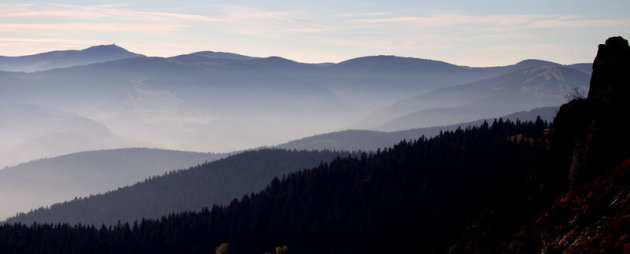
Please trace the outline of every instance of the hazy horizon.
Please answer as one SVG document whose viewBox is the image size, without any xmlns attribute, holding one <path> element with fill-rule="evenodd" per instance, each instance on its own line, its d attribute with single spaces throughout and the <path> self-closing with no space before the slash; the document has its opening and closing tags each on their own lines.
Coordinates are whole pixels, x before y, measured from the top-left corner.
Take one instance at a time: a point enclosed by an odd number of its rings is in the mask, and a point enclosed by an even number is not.
<svg viewBox="0 0 630 254">
<path fill-rule="evenodd" d="M 131 51 L 153 56 L 166 57 L 205 50 L 236 53 L 254 56 L 279 56 L 305 63 L 338 62 L 367 55 L 392 55 L 439 60 L 459 65 L 479 67 L 513 64 L 523 59 L 542 59 L 563 64 L 591 62 L 594 57 L 592 46 L 611 36 L 629 37 L 630 18 L 625 12 L 630 6 L 627 1 L 531 1 L 527 3 L 496 1 L 485 1 L 472 3 L 452 1 L 433 2 L 429 1 L 361 1 L 302 3 L 280 0 L 263 2 L 249 1 L 227 4 L 196 1 L 179 2 L 175 7 L 168 2 L 154 1 L 136 1 L 128 3 L 85 3 L 81 1 L 67 0 L 53 4 L 19 1 L 6 1 L 0 5 L 1 25 L 0 55 L 10 56 L 27 55 L 62 49 L 80 49 L 95 45 L 112 44 L 121 45 Z"/>
<path fill-rule="evenodd" d="M 0 55 L 0 56 L 11 57 L 16 57 L 33 56 L 52 52 L 65 51 L 82 51 L 93 47 L 110 46 L 114 46 L 122 48 L 134 53 L 136 53 L 148 57 L 169 58 L 203 52 L 223 53 L 234 54 L 256 58 L 267 58 L 278 57 L 304 64 L 338 64 L 347 61 L 366 57 L 383 56 L 390 56 L 404 58 L 409 58 L 429 60 L 443 62 L 459 66 L 466 67 L 478 68 L 495 67 L 516 64 L 523 61 L 532 60 L 540 60 L 566 65 L 589 63 L 593 61 L 591 60 L 580 62 L 572 62 L 564 63 L 550 59 L 542 59 L 526 58 L 517 60 L 513 62 L 500 65 L 474 66 L 459 64 L 455 62 L 450 62 L 440 59 L 435 59 L 425 58 L 418 56 L 410 56 L 386 54 L 362 55 L 357 56 L 346 59 L 342 59 L 335 61 L 305 62 L 280 55 L 250 55 L 239 52 L 230 52 L 210 49 L 191 52 L 183 52 L 172 55 L 149 55 L 139 51 L 133 51 L 123 45 L 114 42 L 109 44 L 99 44 L 91 45 L 81 48 L 62 48 L 22 55 Z"/>
</svg>

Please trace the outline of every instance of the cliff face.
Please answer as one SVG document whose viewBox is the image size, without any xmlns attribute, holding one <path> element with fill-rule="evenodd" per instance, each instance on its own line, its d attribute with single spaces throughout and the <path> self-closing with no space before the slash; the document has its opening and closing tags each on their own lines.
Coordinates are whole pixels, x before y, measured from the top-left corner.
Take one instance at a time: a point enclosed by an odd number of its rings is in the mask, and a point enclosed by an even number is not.
<svg viewBox="0 0 630 254">
<path fill-rule="evenodd" d="M 554 167 L 568 168 L 568 187 L 570 188 L 578 186 L 588 180 L 601 174 L 603 170 L 610 168 L 630 156 L 630 123 L 630 65 L 630 48 L 627 41 L 619 36 L 607 39 L 606 44 L 599 45 L 598 53 L 593 64 L 593 70 L 588 97 L 584 99 L 576 99 L 562 106 L 556 117 L 552 131 L 550 148 L 561 164 L 554 165 Z"/>
<path fill-rule="evenodd" d="M 594 61 L 590 87 L 588 98 L 595 100 L 603 100 L 612 103 L 616 103 L 621 99 L 628 95 L 628 89 L 630 89 L 630 73 L 627 72 L 630 70 L 630 48 L 627 41 L 621 37 L 612 37 L 607 40 L 605 44 L 600 44 L 597 55 Z"/>
<path fill-rule="evenodd" d="M 621 253 L 630 253 L 630 213 L 630 48 L 627 41 L 620 37 L 612 37 L 600 46 L 594 63 L 588 98 L 576 98 L 561 107 L 554 120 L 549 137 L 548 149 L 533 178 L 521 187 L 505 190 L 503 198 L 494 202 L 492 209 L 469 228 L 457 245 L 450 250 L 454 253 Z"/>
<path fill-rule="evenodd" d="M 630 235 L 627 231 L 630 226 L 630 60 L 630 48 L 627 41 L 620 37 L 612 37 L 599 47 L 594 63 L 588 98 L 577 98 L 562 106 L 556 117 L 551 131 L 548 158 L 540 175 L 544 194 L 559 197 L 533 219 L 520 227 L 512 238 L 499 244 L 497 248 L 502 252 L 527 251 L 546 253 L 630 253 Z"/>
</svg>

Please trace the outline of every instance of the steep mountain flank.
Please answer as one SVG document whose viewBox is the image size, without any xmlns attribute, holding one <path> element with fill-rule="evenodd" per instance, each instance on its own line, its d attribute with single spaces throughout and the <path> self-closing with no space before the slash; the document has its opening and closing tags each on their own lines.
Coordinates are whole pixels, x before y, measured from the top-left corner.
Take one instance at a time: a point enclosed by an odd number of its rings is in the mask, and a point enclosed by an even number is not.
<svg viewBox="0 0 630 254">
<path fill-rule="evenodd" d="M 330 161 L 340 156 L 348 155 L 348 153 L 323 152 L 290 151 L 271 149 L 244 152 L 215 161 L 191 167 L 186 170 L 173 171 L 158 176 L 154 176 L 136 184 L 107 192 L 52 205 L 46 208 L 41 208 L 7 219 L 9 223 L 19 222 L 29 224 L 34 222 L 43 223 L 55 223 L 86 224 L 99 225 L 104 224 L 113 225 L 120 221 L 129 222 L 161 217 L 171 213 L 187 211 L 197 211 L 216 204 L 228 204 L 232 199 L 260 190 L 274 178 L 310 167 L 314 167 L 321 163 Z M 155 157 L 146 160 L 160 162 Z"/>
<path fill-rule="evenodd" d="M 99 150 L 68 154 L 60 156 L 32 161 L 0 170 L 0 204 L 0 221 L 19 212 L 26 212 L 30 210 L 75 198 L 114 190 L 157 175 L 162 175 L 170 171 L 191 167 L 219 159 L 226 156 L 226 154 L 203 153 L 143 148 L 125 148 L 127 149 Z"/>
</svg>

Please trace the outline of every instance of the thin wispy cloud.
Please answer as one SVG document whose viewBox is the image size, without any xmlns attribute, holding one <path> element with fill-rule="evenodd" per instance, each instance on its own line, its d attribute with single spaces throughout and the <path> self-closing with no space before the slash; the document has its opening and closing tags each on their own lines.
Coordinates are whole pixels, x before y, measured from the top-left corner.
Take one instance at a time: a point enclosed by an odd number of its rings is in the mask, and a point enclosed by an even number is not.
<svg viewBox="0 0 630 254">
<path fill-rule="evenodd" d="M 43 42 L 48 43 L 61 44 L 61 43 L 69 45 L 80 45 L 86 42 L 84 40 L 68 39 L 46 38 L 0 38 L 0 43 L 20 43 L 24 44 L 35 43 L 41 43 Z M 98 41 L 92 41 L 93 44 L 98 43 Z"/>
<path fill-rule="evenodd" d="M 577 16 L 561 16 L 539 15 L 487 15 L 483 16 L 443 14 L 441 15 L 427 17 L 415 16 L 400 16 L 383 18 L 361 19 L 354 19 L 347 22 L 352 23 L 383 24 L 401 23 L 430 26 L 477 25 L 512 26 L 521 26 L 545 28 L 579 27 L 586 26 L 600 26 L 621 25 L 628 24 L 629 19 L 590 19 Z"/>
<path fill-rule="evenodd" d="M 269 11 L 260 9 L 237 6 L 221 6 L 222 13 L 212 17 L 202 15 L 168 12 L 137 11 L 120 9 L 126 5 L 105 5 L 89 6 L 46 4 L 38 5 L 30 4 L 4 5 L 4 9 L 0 13 L 0 17 L 7 18 L 23 18 L 36 17 L 40 19 L 54 19 L 55 21 L 46 23 L 18 22 L 7 22 L 0 25 L 0 32 L 10 32 L 15 29 L 54 30 L 60 31 L 75 30 L 100 30 L 104 32 L 127 32 L 131 31 L 146 32 L 158 32 L 171 31 L 176 28 L 199 26 L 205 23 L 227 23 L 229 27 L 237 27 L 231 32 L 263 37 L 264 33 L 268 34 L 272 31 L 295 33 L 316 32 L 329 29 L 320 27 L 296 27 L 300 24 L 295 20 L 304 17 L 304 13 L 293 11 Z M 245 29 L 250 25 L 254 29 Z"/>
<path fill-rule="evenodd" d="M 613 26 L 624 27 L 628 27 L 630 31 L 630 19 L 549 19 L 547 20 L 540 20 L 529 24 L 529 27 L 534 28 L 578 28 L 601 27 L 609 27 Z"/>
<path fill-rule="evenodd" d="M 219 28 L 227 33 L 245 35 L 259 38 L 276 39 L 289 39 L 293 36 L 304 35 L 314 35 L 337 30 L 337 27 L 319 22 L 315 14 L 304 10 L 277 11 L 239 6 L 230 6 L 224 5 L 220 7 L 221 13 L 218 18 L 224 20 L 228 25 L 228 27 Z"/>
<path fill-rule="evenodd" d="M 285 29 L 285 33 L 286 32 L 290 34 L 312 34 L 310 35 L 321 33 L 329 32 L 337 30 L 335 27 L 329 26 L 318 26 L 320 27 L 300 28 L 293 28 Z"/>
<path fill-rule="evenodd" d="M 254 8 L 250 8 L 238 6 L 223 6 L 223 10 L 225 14 L 224 20 L 234 21 L 243 20 L 261 20 L 259 19 L 268 20 L 278 21 L 285 22 L 293 22 L 297 18 L 301 16 L 300 12 L 292 11 L 271 11 L 262 9 Z"/>
<path fill-rule="evenodd" d="M 22 52 L 35 53 L 36 48 L 47 50 L 68 48 L 45 40 L 83 40 L 85 48 L 95 41 L 116 42 L 126 47 L 143 49 L 145 54 L 166 56 L 203 50 L 230 50 L 253 55 L 277 55 L 312 62 L 345 60 L 352 57 L 374 54 L 390 54 L 446 60 L 460 59 L 454 63 L 485 65 L 476 55 L 489 53 L 493 47 L 499 49 L 507 43 L 513 48 L 537 44 L 553 45 L 547 52 L 559 52 L 557 61 L 576 61 L 576 54 L 567 52 L 563 44 L 583 41 L 583 49 L 603 37 L 628 34 L 630 25 L 630 18 L 623 15 L 608 15 L 611 10 L 595 12 L 587 7 L 575 7 L 581 12 L 572 12 L 558 6 L 552 11 L 538 12 L 532 11 L 494 10 L 492 4 L 487 2 L 476 10 L 477 6 L 465 5 L 470 9 L 426 3 L 415 8 L 413 3 L 391 4 L 367 0 L 332 6 L 313 4 L 306 6 L 293 2 L 274 1 L 268 4 L 236 2 L 218 4 L 188 2 L 184 1 L 175 8 L 170 4 L 136 2 L 105 4 L 87 4 L 80 2 L 65 4 L 27 3 L 0 3 L 0 33 L 4 39 L 15 39 L 11 41 L 0 41 L 0 55 L 18 55 Z M 504 61 L 493 64 L 505 64 L 518 60 L 518 53 L 525 50 L 518 51 L 501 57 Z M 41 39 L 39 47 L 33 47 L 34 40 L 20 48 L 19 38 Z M 165 49 L 158 46 L 163 44 L 176 45 Z M 473 52 L 481 52 L 468 57 Z M 583 59 L 591 56 L 584 54 Z"/>
<path fill-rule="evenodd" d="M 32 30 L 59 31 L 59 32 L 68 31 L 81 31 L 104 32 L 133 32 L 137 31 L 150 32 L 165 32 L 174 30 L 182 25 L 174 24 L 140 24 L 118 23 L 64 23 L 60 24 L 0 24 L 0 31 L 6 32 L 13 31 L 23 30 L 27 29 Z"/>
<path fill-rule="evenodd" d="M 338 14 L 335 16 L 342 17 L 361 17 L 380 16 L 384 16 L 391 15 L 391 13 L 389 12 L 366 12 L 364 13 L 358 12 L 356 13 L 344 13 Z"/>
<path fill-rule="evenodd" d="M 120 18 L 134 20 L 139 20 L 144 22 L 157 21 L 167 21 L 167 19 L 188 20 L 194 21 L 217 22 L 221 22 L 222 20 L 199 15 L 188 14 L 167 12 L 160 12 L 138 11 L 119 9 L 125 5 L 107 5 L 89 6 L 61 5 L 55 4 L 47 5 L 28 5 L 28 10 L 24 10 L 24 6 L 5 6 L 5 10 L 0 12 L 0 16 L 5 17 L 28 17 L 49 18 L 82 19 L 86 18 L 91 19 L 109 19 Z"/>
</svg>

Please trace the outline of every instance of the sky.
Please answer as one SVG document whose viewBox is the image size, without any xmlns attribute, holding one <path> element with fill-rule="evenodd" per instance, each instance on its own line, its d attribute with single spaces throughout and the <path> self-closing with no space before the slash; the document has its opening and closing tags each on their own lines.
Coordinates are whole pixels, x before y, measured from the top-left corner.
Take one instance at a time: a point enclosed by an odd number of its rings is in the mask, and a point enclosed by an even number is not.
<svg viewBox="0 0 630 254">
<path fill-rule="evenodd" d="M 299 0 L 165 1 L 51 1 L 45 2 L 2 0 L 0 4 L 0 55 L 9 56 L 29 55 L 53 50 L 82 49 L 90 46 L 114 43 L 131 51 L 151 56 L 166 57 L 206 50 L 228 52 L 260 57 L 279 56 L 306 63 L 337 62 L 366 55 L 392 55 L 440 60 L 459 65 L 476 66 L 492 66 L 512 64 L 525 59 L 542 59 L 564 64 L 592 62 L 599 44 L 609 37 L 620 35 L 630 39 L 630 1 L 592 0 L 555 1 L 543 0 L 516 1 L 502 0 L 439 1 L 395 0 L 382 1 L 366 0 L 335 0 L 303 1 Z"/>
</svg>

